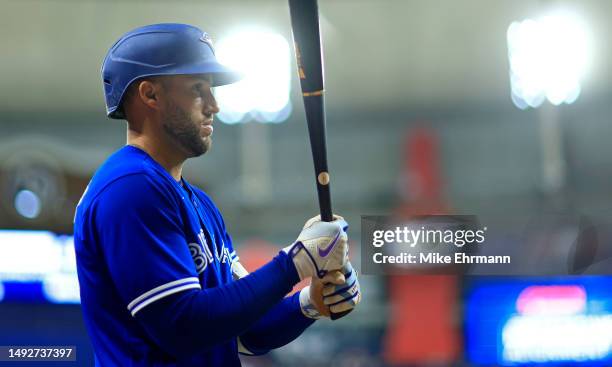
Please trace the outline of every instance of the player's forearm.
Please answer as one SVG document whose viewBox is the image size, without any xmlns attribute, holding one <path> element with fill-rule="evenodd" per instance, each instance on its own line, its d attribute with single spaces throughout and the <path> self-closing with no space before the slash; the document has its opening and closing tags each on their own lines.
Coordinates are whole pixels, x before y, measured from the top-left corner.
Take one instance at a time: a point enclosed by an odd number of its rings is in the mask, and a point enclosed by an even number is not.
<svg viewBox="0 0 612 367">
<path fill-rule="evenodd" d="M 222 286 L 198 291 L 186 291 L 153 303 L 138 313 L 137 317 L 150 335 L 162 349 L 178 359 L 188 356 L 237 337 L 247 330 L 286 295 L 299 280 L 296 270 L 290 258 L 282 252 L 270 262 L 258 270 L 239 280 Z"/>
<path fill-rule="evenodd" d="M 294 340 L 302 334 L 305 329 L 311 325 L 315 320 L 305 317 L 300 307 L 299 296 L 299 292 L 293 295 L 284 299 L 275 306 L 260 319 L 245 333 L 240 336 L 240 341 L 246 350 L 245 353 L 257 355 L 264 354 L 271 350 L 284 346 Z"/>
</svg>

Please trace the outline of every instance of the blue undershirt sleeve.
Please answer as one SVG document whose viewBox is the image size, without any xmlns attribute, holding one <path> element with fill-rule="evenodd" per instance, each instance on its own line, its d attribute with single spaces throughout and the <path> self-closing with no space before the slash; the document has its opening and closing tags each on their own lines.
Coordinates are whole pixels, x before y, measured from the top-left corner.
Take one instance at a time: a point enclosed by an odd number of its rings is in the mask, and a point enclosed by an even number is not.
<svg viewBox="0 0 612 367">
<path fill-rule="evenodd" d="M 258 355 L 264 354 L 271 350 L 284 346 L 299 337 L 315 320 L 307 317 L 301 311 L 299 299 L 299 291 L 292 296 L 285 298 L 269 311 L 261 318 L 245 333 L 240 336 L 240 341 L 247 354 Z"/>
<path fill-rule="evenodd" d="M 138 313 L 136 317 L 157 344 L 170 354 L 179 359 L 203 351 L 220 343 L 229 341 L 246 332 L 285 296 L 299 280 L 297 273 L 290 257 L 281 252 L 277 257 L 256 271 L 241 279 L 219 287 L 182 292 L 172 295 L 150 305 Z"/>
</svg>

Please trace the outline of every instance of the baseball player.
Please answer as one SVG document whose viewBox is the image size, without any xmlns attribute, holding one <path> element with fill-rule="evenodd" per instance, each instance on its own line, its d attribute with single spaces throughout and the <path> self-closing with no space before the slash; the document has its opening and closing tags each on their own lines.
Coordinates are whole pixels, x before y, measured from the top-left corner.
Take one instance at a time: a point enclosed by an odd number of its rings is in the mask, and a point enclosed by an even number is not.
<svg viewBox="0 0 612 367">
<path fill-rule="evenodd" d="M 211 88 L 236 82 L 241 76 L 218 63 L 209 36 L 198 28 L 183 24 L 156 24 L 138 28 L 124 35 L 110 48 L 103 62 L 102 73 L 108 118 L 127 120 L 127 145 L 110 156 L 94 175 L 76 209 L 74 232 L 81 299 L 85 322 L 93 344 L 97 366 L 240 366 L 239 353 L 258 355 L 291 342 L 318 318 L 355 308 L 361 298 L 358 280 L 348 260 L 347 223 L 338 215 L 333 222 L 322 222 L 318 217 L 308 220 L 294 243 L 284 248 L 267 264 L 250 274 L 241 265 L 220 212 L 209 197 L 182 177 L 181 170 L 186 159 L 203 155 L 210 147 L 213 134 L 213 117 L 219 110 Z M 285 297 L 299 281 L 312 277 L 311 285 L 291 296 Z"/>
</svg>

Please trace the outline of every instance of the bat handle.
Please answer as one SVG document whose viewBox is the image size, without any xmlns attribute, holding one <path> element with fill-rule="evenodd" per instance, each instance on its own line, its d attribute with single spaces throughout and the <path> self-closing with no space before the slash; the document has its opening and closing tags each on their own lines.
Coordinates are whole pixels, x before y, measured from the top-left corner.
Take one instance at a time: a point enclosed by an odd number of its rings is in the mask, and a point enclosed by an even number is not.
<svg viewBox="0 0 612 367">
<path fill-rule="evenodd" d="M 322 221 L 328 222 L 332 222 L 334 219 L 333 220 L 333 215 L 331 211 L 331 208 L 327 208 L 325 211 L 323 207 L 322 207 L 320 211 Z"/>
<path fill-rule="evenodd" d="M 330 316 L 331 320 L 336 320 L 341 318 L 345 316 L 351 312 L 353 310 L 351 309 L 349 310 L 343 311 L 339 313 L 334 313 L 330 311 Z"/>
<path fill-rule="evenodd" d="M 321 217 L 323 221 L 325 221 L 329 222 L 333 220 L 333 216 L 331 208 L 331 205 L 326 206 L 324 205 L 320 205 Z M 330 308 L 330 319 L 333 320 L 337 320 L 349 314 L 352 310 L 352 309 L 345 311 L 344 311 L 337 313 L 332 312 Z M 320 204 L 324 201 L 320 200 Z"/>
<path fill-rule="evenodd" d="M 323 170 L 317 173 L 317 186 L 319 205 L 321 217 L 322 221 L 329 222 L 334 221 L 331 202 L 331 198 L 329 182 L 330 180 L 329 174 L 327 171 L 327 166 L 326 162 L 321 165 L 323 165 Z"/>
</svg>

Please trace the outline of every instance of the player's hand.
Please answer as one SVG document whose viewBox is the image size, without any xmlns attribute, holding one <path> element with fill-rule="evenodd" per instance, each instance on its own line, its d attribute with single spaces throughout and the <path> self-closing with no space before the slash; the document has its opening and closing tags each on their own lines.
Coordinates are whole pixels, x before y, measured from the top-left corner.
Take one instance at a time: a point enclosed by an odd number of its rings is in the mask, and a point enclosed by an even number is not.
<svg viewBox="0 0 612 367">
<path fill-rule="evenodd" d="M 323 279 L 313 278 L 310 286 L 304 288 L 300 294 L 300 304 L 303 314 L 310 318 L 317 319 L 330 316 L 330 311 L 336 314 L 354 309 L 361 299 L 361 292 L 357 276 L 350 263 L 347 263 L 341 271 L 333 271 L 328 273 Z"/>
<path fill-rule="evenodd" d="M 345 278 L 343 274 L 339 269 L 328 273 L 324 278 L 320 279 L 316 277 L 312 278 L 310 286 L 303 288 L 300 294 L 300 304 L 303 314 L 310 318 L 317 319 L 330 316 L 329 308 L 324 304 L 323 297 L 323 290 L 326 284 L 331 284 L 329 285 L 337 284 L 339 285 L 345 283 Z"/>
<path fill-rule="evenodd" d="M 340 283 L 334 282 L 329 282 L 324 285 L 322 292 L 322 300 L 325 308 L 330 310 L 331 313 L 337 314 L 354 309 L 361 300 L 361 292 L 360 285 L 358 280 L 357 273 L 353 268 L 350 262 L 347 263 L 342 270 L 344 282 Z"/>
<path fill-rule="evenodd" d="M 335 221 L 329 222 L 324 222 L 317 216 L 307 221 L 297 240 L 292 245 L 288 246 L 283 249 L 292 259 L 301 280 L 311 277 L 323 278 L 329 271 L 338 270 L 342 268 L 348 260 L 348 237 L 346 232 L 348 229 L 348 225 L 341 216 L 334 216 Z"/>
</svg>

